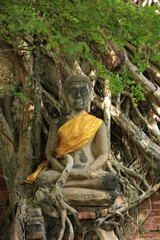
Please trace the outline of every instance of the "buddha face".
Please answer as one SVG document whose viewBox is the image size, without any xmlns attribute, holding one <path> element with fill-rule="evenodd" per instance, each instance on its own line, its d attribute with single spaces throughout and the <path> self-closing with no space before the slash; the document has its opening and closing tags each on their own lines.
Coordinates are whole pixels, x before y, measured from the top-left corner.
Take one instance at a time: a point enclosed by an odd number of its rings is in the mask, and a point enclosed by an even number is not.
<svg viewBox="0 0 160 240">
<path fill-rule="evenodd" d="M 67 91 L 67 100 L 69 107 L 73 110 L 79 111 L 84 110 L 87 108 L 90 98 L 90 96 L 91 90 L 89 85 L 85 82 L 73 82 L 68 86 Z"/>
</svg>

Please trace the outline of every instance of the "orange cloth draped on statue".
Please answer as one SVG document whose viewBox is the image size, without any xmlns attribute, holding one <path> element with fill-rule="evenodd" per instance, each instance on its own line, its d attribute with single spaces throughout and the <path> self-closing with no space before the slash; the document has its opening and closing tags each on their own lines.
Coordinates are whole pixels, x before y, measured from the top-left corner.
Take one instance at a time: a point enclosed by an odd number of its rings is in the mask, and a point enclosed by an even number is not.
<svg viewBox="0 0 160 240">
<path fill-rule="evenodd" d="M 101 125 L 102 124 L 102 120 L 92 115 L 91 115 L 84 111 L 79 115 L 70 120 L 66 123 L 60 127 L 57 133 L 57 141 L 58 141 L 56 149 L 56 158 L 61 158 L 66 154 L 73 152 L 79 149 L 83 146 L 88 143 L 95 134 Z"/>
<path fill-rule="evenodd" d="M 102 120 L 92 115 L 91 115 L 84 111 L 79 115 L 70 120 L 66 123 L 60 127 L 57 133 L 57 141 L 56 154 L 56 158 L 61 158 L 66 154 L 73 152 L 79 149 L 89 142 L 95 134 L 100 127 L 102 123 Z M 46 165 L 46 160 L 39 165 L 39 166 L 36 171 L 27 177 L 25 181 L 27 183 L 31 183 L 35 182 L 36 178 L 39 173 Z"/>
<path fill-rule="evenodd" d="M 35 182 L 37 177 L 40 172 L 46 165 L 47 161 L 43 161 L 38 167 L 36 170 L 37 171 L 35 171 L 27 177 L 24 181 L 26 183 L 33 184 L 31 183 Z"/>
</svg>

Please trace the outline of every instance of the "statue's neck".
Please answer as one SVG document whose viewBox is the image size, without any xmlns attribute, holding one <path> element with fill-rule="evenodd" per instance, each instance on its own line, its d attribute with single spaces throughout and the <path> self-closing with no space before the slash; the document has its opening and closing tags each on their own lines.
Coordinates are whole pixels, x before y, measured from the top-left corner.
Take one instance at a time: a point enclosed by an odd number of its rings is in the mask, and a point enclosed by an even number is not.
<svg viewBox="0 0 160 240">
<path fill-rule="evenodd" d="M 72 119 L 73 118 L 79 115 L 86 110 L 78 111 L 72 110 L 70 114 L 69 113 L 68 118 Z"/>
</svg>

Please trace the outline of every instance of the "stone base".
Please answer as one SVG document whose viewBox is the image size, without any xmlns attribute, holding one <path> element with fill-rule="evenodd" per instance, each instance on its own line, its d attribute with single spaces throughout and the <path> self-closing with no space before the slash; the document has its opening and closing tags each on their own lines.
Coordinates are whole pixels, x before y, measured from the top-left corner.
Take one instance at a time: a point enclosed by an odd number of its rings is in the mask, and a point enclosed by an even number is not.
<svg viewBox="0 0 160 240">
<path fill-rule="evenodd" d="M 91 219 L 84 219 L 80 220 L 81 224 L 86 228 L 86 231 L 83 235 L 83 232 L 81 228 L 77 226 L 72 217 L 70 217 L 70 219 L 73 225 L 75 235 L 74 236 L 74 240 L 118 240 L 118 239 L 114 233 L 114 231 L 112 230 L 107 231 L 103 229 L 95 227 L 95 221 Z M 60 231 L 61 225 L 60 219 L 48 219 L 47 217 L 46 221 L 48 222 L 48 225 L 46 229 L 47 236 L 47 240 L 57 240 Z M 66 223 L 66 227 L 65 232 L 63 238 L 63 240 L 69 240 L 68 227 Z"/>
<path fill-rule="evenodd" d="M 98 218 L 107 216 L 108 209 L 106 209 L 104 205 L 104 207 L 100 207 L 74 206 L 74 207 L 78 212 L 78 217 L 83 227 L 87 229 L 85 236 L 83 236 L 83 232 L 81 228 L 77 226 L 73 217 L 70 213 L 69 217 L 73 226 L 75 235 L 74 240 L 102 240 L 100 239 L 107 240 L 117 240 L 116 236 L 115 236 L 113 231 L 106 231 L 95 226 L 95 220 Z M 42 213 L 41 208 L 34 208 L 28 207 L 26 212 L 27 216 L 26 223 L 26 240 L 57 240 L 61 227 L 61 219 L 57 219 L 47 216 L 42 217 Z M 66 224 L 65 233 L 63 239 L 64 240 L 68 240 L 68 226 L 66 222 Z"/>
<path fill-rule="evenodd" d="M 103 207 L 88 207 L 80 206 L 76 206 L 75 208 L 78 212 L 78 219 L 96 219 L 98 218 L 107 216 L 108 210 L 105 206 Z"/>
<path fill-rule="evenodd" d="M 46 235 L 44 221 L 44 217 L 43 219 L 41 208 L 34 208 L 28 207 L 26 212 L 27 216 L 26 223 L 26 240 L 36 240 L 34 239 L 42 240 L 46 240 Z"/>
</svg>

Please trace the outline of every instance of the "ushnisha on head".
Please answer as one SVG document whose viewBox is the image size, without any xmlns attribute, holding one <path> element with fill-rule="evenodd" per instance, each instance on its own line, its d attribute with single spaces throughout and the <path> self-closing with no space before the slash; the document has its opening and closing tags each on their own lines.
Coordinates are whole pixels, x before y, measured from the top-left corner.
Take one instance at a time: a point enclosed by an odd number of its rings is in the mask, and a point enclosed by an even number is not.
<svg viewBox="0 0 160 240">
<path fill-rule="evenodd" d="M 91 104 L 91 83 L 90 79 L 86 76 L 82 75 L 77 75 L 73 74 L 66 78 L 66 79 L 63 86 L 63 95 L 65 103 L 66 103 L 67 109 L 69 112 L 73 111 L 80 112 L 84 110 L 89 110 L 90 102 Z"/>
</svg>

